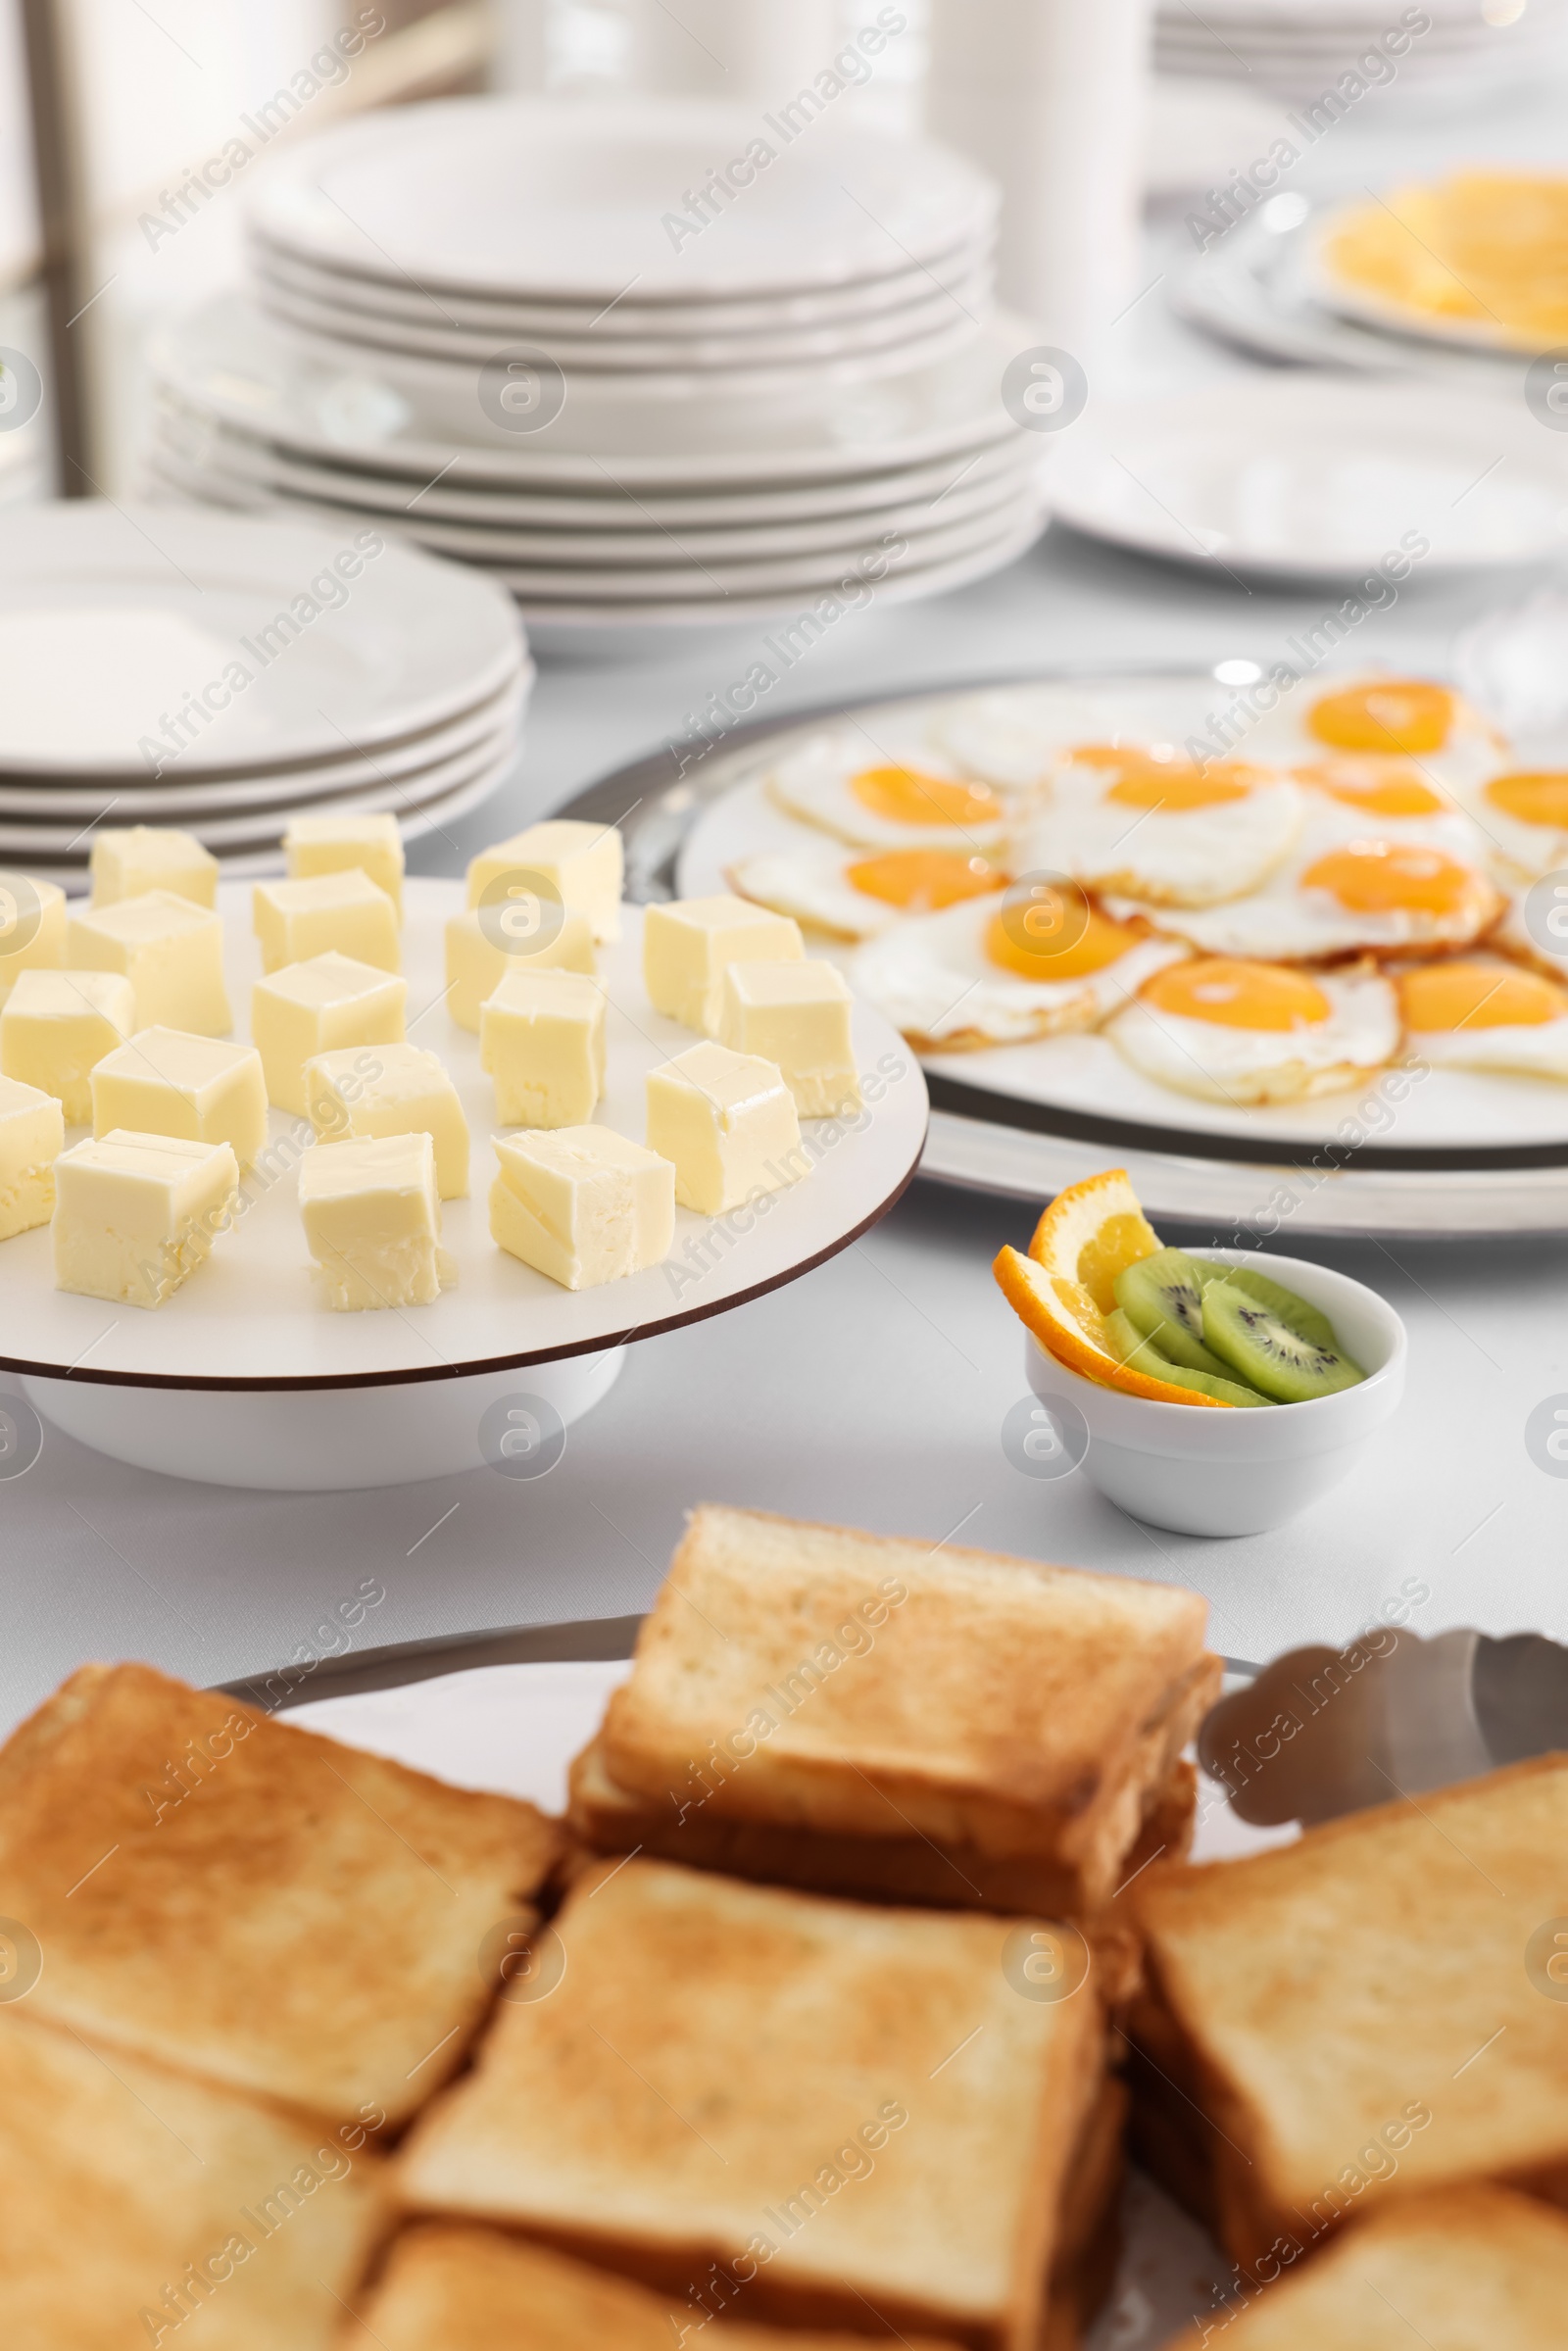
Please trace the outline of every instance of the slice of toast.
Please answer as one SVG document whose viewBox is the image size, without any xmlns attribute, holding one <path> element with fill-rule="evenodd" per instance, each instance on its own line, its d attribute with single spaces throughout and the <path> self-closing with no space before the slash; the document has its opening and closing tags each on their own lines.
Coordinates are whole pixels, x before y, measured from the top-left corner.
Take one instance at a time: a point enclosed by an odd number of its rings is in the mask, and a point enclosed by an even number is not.
<svg viewBox="0 0 1568 2351">
<path fill-rule="evenodd" d="M 1247 2266 L 1282 2242 L 1304 2251 L 1386 2197 L 1492 2178 L 1568 2205 L 1568 2007 L 1545 1971 L 1568 1942 L 1568 1755 L 1529 1761 L 1436 1793 L 1348 1816 L 1305 1834 L 1297 1843 L 1236 1862 L 1150 1873 L 1133 1897 L 1145 1933 L 1148 1990 L 1131 2023 L 1142 2060 L 1132 2079 L 1144 2112 L 1140 2143 L 1168 2173 L 1196 2157 L 1210 2209 L 1235 2259 Z"/>
<path fill-rule="evenodd" d="M 1568 2336 L 1568 2223 L 1538 2203 L 1505 2191 L 1478 2186 L 1398 2202 L 1347 2231 L 1318 2259 L 1249 2283 L 1242 2299 L 1177 2338 L 1170 2351 L 1197 2351 L 1221 2339 L 1230 2351 L 1558 2351 Z"/>
<path fill-rule="evenodd" d="M 396 2238 L 384 2272 L 363 2306 L 363 2322 L 345 2327 L 342 2351 L 379 2345 L 382 2351 L 496 2351 L 500 2344 L 527 2345 L 527 2351 L 678 2351 L 683 2341 L 695 2345 L 712 2316 L 745 2306 L 743 2288 L 727 2298 L 714 2288 L 714 2306 L 672 2298 L 544 2247 L 478 2227 L 421 2223 Z M 727 2318 L 711 2339 L 725 2351 L 866 2351 L 867 2336 L 789 2331 Z M 908 2339 L 911 2351 L 949 2351 L 926 2338 Z"/>
<path fill-rule="evenodd" d="M 0 2008 L 0 2338 L 10 2351 L 121 2351 L 194 2341 L 213 2351 L 323 2351 L 338 2339 L 344 2306 L 388 2222 L 380 2161 L 367 2149 L 365 2130 L 324 2128 L 118 2052 L 105 2056 L 69 2032 L 31 2021 L 20 2000 Z"/>
<path fill-rule="evenodd" d="M 1105 2027 L 1093 1984 L 1057 1977 L 1068 1997 L 1042 1997 L 1021 1965 L 1036 1928 L 981 1916 L 867 1907 L 633 1859 L 583 1871 L 555 1923 L 556 1958 L 533 1978 L 549 1996 L 502 2003 L 474 2069 L 416 2124 L 399 2159 L 399 2194 L 410 2209 L 511 2226 L 687 2298 L 713 2269 L 744 2286 L 748 2318 L 862 2331 L 872 2320 L 989 2351 L 1033 2351 L 1060 2229 L 1065 2180 L 1103 2081 Z"/>
<path fill-rule="evenodd" d="M 45 1954 L 30 2012 L 89 2037 L 337 2121 L 398 2121 L 457 2067 L 493 1995 L 478 1956 L 485 1937 L 536 1891 L 561 1851 L 561 1832 L 525 1803 L 457 1789 L 368 1754 L 272 1721 L 219 1692 L 198 1692 L 142 1665 L 82 1668 L 0 1749 L 0 1911 L 23 1923 Z"/>
<path fill-rule="evenodd" d="M 639 1640 L 631 1679 L 612 1695 L 601 1737 L 603 1774 L 646 1810 L 903 1846 L 933 1843 L 973 1881 L 962 1857 L 1051 1863 L 1069 1898 L 1051 1906 L 1083 1915 L 1110 1898 L 1146 1817 L 1219 1687 L 1222 1665 L 1203 1648 L 1205 1602 L 1175 1588 L 707 1505 L 695 1512 Z"/>
</svg>

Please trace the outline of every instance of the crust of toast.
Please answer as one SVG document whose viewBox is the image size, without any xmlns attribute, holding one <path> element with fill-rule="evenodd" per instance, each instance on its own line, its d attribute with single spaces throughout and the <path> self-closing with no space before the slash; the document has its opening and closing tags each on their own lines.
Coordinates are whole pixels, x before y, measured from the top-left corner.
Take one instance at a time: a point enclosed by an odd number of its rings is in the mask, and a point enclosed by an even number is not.
<svg viewBox="0 0 1568 2351">
<path fill-rule="evenodd" d="M 194 2339 L 219 2351 L 323 2351 L 338 2338 L 342 2296 L 351 2293 L 388 2221 L 380 2164 L 361 2130 L 344 2134 L 117 2052 L 111 2062 L 71 2033 L 30 2020 L 17 2001 L 0 2009 L 0 2338 L 15 2351 L 108 2351 L 147 2343 Z"/>
<path fill-rule="evenodd" d="M 502 2004 L 474 2068 L 417 2123 L 398 2161 L 398 2188 L 407 2209 L 508 2226 L 681 2295 L 716 2262 L 745 2284 L 749 2316 L 863 2332 L 870 2318 L 986 2351 L 1034 2351 L 1070 2156 L 1099 2093 L 1106 2054 L 1102 2015 L 1091 1986 L 1061 2001 L 1029 1997 L 1003 1966 L 1019 1928 L 977 1915 L 871 1908 L 635 1859 L 591 1868 L 576 1880 L 555 1924 L 566 1964 L 548 1999 Z"/>
<path fill-rule="evenodd" d="M 1552 2351 L 1563 2342 L 1568 2300 L 1568 2222 L 1529 2199 L 1491 2187 L 1474 2186 L 1396 2203 L 1346 2232 L 1316 2260 L 1249 2288 L 1251 2298 L 1238 2315 L 1220 2321 L 1233 2351 L 1301 2351 L 1302 2345 L 1332 2345 L 1335 2351 L 1400 2351 L 1421 2342 L 1438 2351 Z M 1212 2321 L 1178 2336 L 1170 2351 L 1198 2351 L 1215 2338 Z"/>
<path fill-rule="evenodd" d="M 1045 1857 L 1077 1874 L 1082 1911 L 1108 1900 L 1147 1810 L 1219 1689 L 1222 1666 L 1202 1646 L 1206 1604 L 1187 1591 L 707 1505 L 696 1510 L 638 1641 L 632 1678 L 612 1695 L 602 1734 L 605 1768 L 617 1787 L 662 1812 L 700 1804 L 710 1817 L 890 1841 L 926 1838 L 954 1853 Z"/>
<path fill-rule="evenodd" d="M 1132 2023 L 1146 2065 L 1135 2081 L 1152 2153 L 1196 2141 L 1207 2179 L 1202 2188 L 1235 2258 L 1247 2264 L 1282 2235 L 1303 2249 L 1388 2199 L 1492 2178 L 1568 2205 L 1568 2004 L 1544 1995 L 1530 1967 L 1531 1935 L 1568 1911 L 1568 1755 L 1534 1759 L 1436 1793 L 1351 1815 L 1306 1833 L 1297 1843 L 1236 1862 L 1149 1873 L 1132 1898 L 1146 1937 L 1147 1994 Z M 1205 2131 L 1180 2109 L 1189 2100 L 1203 2112 Z"/>
<path fill-rule="evenodd" d="M 525 1803 L 460 1790 L 382 1759 L 274 1721 L 218 1692 L 198 1692 L 142 1665 L 81 1668 L 0 1749 L 0 1879 L 5 1910 L 31 1931 L 47 1957 L 28 2008 L 94 2040 L 339 2122 L 375 2112 L 394 2122 L 411 2112 L 460 2062 L 491 1997 L 475 1957 L 486 1934 L 536 1891 L 562 1850 L 562 1831 Z"/>
</svg>

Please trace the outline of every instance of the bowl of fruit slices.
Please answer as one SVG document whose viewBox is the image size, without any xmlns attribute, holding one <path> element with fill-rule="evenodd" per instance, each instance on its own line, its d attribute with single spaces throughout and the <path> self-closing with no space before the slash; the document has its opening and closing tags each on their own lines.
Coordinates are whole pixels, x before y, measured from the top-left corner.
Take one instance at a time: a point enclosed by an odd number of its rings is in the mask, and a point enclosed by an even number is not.
<svg viewBox="0 0 1568 2351">
<path fill-rule="evenodd" d="M 1376 1292 L 1344 1274 L 1308 1261 L 1224 1248 L 1193 1252 L 1164 1247 L 1149 1225 L 1123 1170 L 1110 1170 L 1059 1195 L 1042 1216 L 1027 1253 L 1005 1248 L 995 1262 L 998 1282 L 1027 1327 L 1026 1374 L 1062 1449 L 1112 1502 L 1150 1525 L 1206 1537 L 1241 1536 L 1276 1528 L 1314 1502 L 1348 1474 L 1402 1396 L 1407 1340 L 1401 1319 Z"/>
</svg>

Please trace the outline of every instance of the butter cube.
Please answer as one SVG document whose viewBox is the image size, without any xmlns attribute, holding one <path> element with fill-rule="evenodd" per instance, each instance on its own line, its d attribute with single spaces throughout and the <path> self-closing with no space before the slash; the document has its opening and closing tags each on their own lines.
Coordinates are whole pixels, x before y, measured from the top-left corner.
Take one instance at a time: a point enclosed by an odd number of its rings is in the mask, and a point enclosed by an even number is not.
<svg viewBox="0 0 1568 2351">
<path fill-rule="evenodd" d="M 156 1025 L 143 1030 L 100 1059 L 90 1075 L 94 1132 L 100 1139 L 117 1128 L 203 1143 L 228 1143 L 241 1169 L 251 1166 L 267 1143 L 268 1098 L 262 1059 L 256 1049 Z"/>
<path fill-rule="evenodd" d="M 739 898 L 721 896 L 648 906 L 645 915 L 643 958 L 646 990 L 656 1010 L 710 1037 L 716 1035 L 722 1015 L 724 971 L 731 961 L 801 959 L 805 954 L 800 928 L 792 917 L 776 914 Z"/>
<path fill-rule="evenodd" d="M 67 950 L 71 967 L 122 973 L 132 983 L 137 1027 L 165 1025 L 207 1036 L 226 1035 L 233 1023 L 223 973 L 221 917 L 170 890 L 154 890 L 137 896 L 74 912 L 69 919 Z"/>
<path fill-rule="evenodd" d="M 209 909 L 216 907 L 220 863 L 191 833 L 174 828 L 139 826 L 106 829 L 95 834 L 90 857 L 91 897 L 95 907 L 158 891 L 173 893 Z"/>
<path fill-rule="evenodd" d="M 861 1097 L 851 1042 L 852 992 L 839 970 L 824 960 L 732 962 L 726 970 L 720 1034 L 723 1044 L 739 1053 L 755 1054 L 777 1065 L 793 1097 L 799 1116 L 813 1118 L 859 1111 Z"/>
<path fill-rule="evenodd" d="M 145 1308 L 157 1308 L 204 1263 L 218 1235 L 233 1220 L 239 1168 L 228 1143 L 205 1143 L 118 1130 L 101 1139 L 82 1141 L 56 1162 L 57 1203 L 53 1228 L 57 1286 L 62 1290 Z"/>
<path fill-rule="evenodd" d="M 644 1270 L 666 1257 L 673 1239 L 675 1170 L 667 1161 L 604 1126 L 580 1125 L 495 1141 L 501 1172 L 490 1194 L 491 1233 L 502 1248 L 571 1291 L 591 1287 Z"/>
<path fill-rule="evenodd" d="M 17 872 L 0 870 L 0 1008 L 6 1002 L 16 979 L 24 969 L 61 968 L 65 962 L 67 916 L 65 892 L 56 884 Z"/>
<path fill-rule="evenodd" d="M 316 1056 L 340 1048 L 402 1043 L 405 1032 L 407 982 L 340 954 L 326 953 L 274 973 L 255 984 L 252 1002 L 251 1035 L 263 1060 L 269 1098 L 275 1106 L 302 1117 L 310 1115 L 304 1066 Z"/>
<path fill-rule="evenodd" d="M 336 1141 L 356 1136 L 384 1137 L 425 1132 L 433 1141 L 439 1197 L 445 1200 L 468 1195 L 469 1134 L 462 1104 L 450 1075 L 436 1053 L 405 1044 L 342 1048 L 311 1058 L 304 1069 L 308 1107 L 318 1140 Z"/>
<path fill-rule="evenodd" d="M 55 1205 L 54 1163 L 64 1149 L 64 1119 L 60 1101 L 38 1088 L 0 1076 L 0 1242 L 50 1221 Z"/>
<path fill-rule="evenodd" d="M 799 1121 L 793 1098 L 775 1064 L 714 1043 L 703 1043 L 650 1072 L 647 1078 L 647 1147 L 675 1165 L 675 1197 L 681 1205 L 710 1216 L 725 1213 L 748 1200 L 795 1182 L 810 1165 L 801 1151 Z"/>
<path fill-rule="evenodd" d="M 253 891 L 253 928 L 260 943 L 264 972 L 270 973 L 332 951 L 389 972 L 399 971 L 401 959 L 397 910 L 390 897 L 358 868 L 298 880 L 258 883 Z"/>
<path fill-rule="evenodd" d="M 623 849 L 616 827 L 570 819 L 551 819 L 536 824 L 488 849 L 470 861 L 467 870 L 467 906 L 505 906 L 511 883 L 522 899 L 533 894 L 588 916 L 594 939 L 603 945 L 619 939 L 619 906 L 623 885 Z"/>
<path fill-rule="evenodd" d="M 0 1017 L 0 1072 L 60 1100 L 67 1125 L 85 1124 L 91 1120 L 90 1072 L 101 1058 L 125 1041 L 135 1028 L 135 997 L 130 981 L 122 975 L 93 970 L 33 970 L 20 974 Z"/>
<path fill-rule="evenodd" d="M 432 1138 L 424 1132 L 318 1144 L 305 1154 L 299 1169 L 299 1197 L 306 1236 L 328 1305 L 342 1312 L 431 1303 L 439 1297 L 445 1265 L 439 1246 L 440 1216 Z"/>
<path fill-rule="evenodd" d="M 397 819 L 393 814 L 343 812 L 298 815 L 289 822 L 282 838 L 289 879 L 296 880 L 356 869 L 364 871 L 392 901 L 400 923 L 403 917 L 404 846 Z"/>
<path fill-rule="evenodd" d="M 603 1093 L 606 1067 L 606 1005 L 597 980 L 565 970 L 509 972 L 481 1008 L 481 1064 L 495 1082 L 498 1120 L 503 1124 L 562 1129 L 587 1123 Z"/>
<path fill-rule="evenodd" d="M 510 971 L 561 968 L 592 975 L 596 969 L 592 931 L 586 914 L 567 912 L 559 927 L 547 926 L 551 934 L 529 952 L 507 953 L 496 941 L 502 934 L 493 918 L 482 925 L 478 911 L 471 908 L 448 919 L 445 935 L 448 1012 L 458 1025 L 475 1035 L 479 1032 L 481 1005 Z"/>
</svg>

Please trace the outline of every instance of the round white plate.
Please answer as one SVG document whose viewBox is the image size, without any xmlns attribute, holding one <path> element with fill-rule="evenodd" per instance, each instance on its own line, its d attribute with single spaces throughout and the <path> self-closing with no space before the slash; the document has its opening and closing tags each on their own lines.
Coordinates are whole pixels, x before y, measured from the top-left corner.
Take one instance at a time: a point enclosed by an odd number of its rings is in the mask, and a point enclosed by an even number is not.
<svg viewBox="0 0 1568 2351">
<path fill-rule="evenodd" d="M 998 201 L 991 181 L 948 149 L 825 121 L 792 140 L 748 109 L 694 101 L 560 102 L 541 98 L 463 98 L 355 118 L 280 157 L 251 195 L 250 219 L 272 244 L 374 277 L 513 299 L 664 298 L 800 291 L 880 277 L 929 260 L 990 225 Z M 760 142 L 775 150 L 735 200 L 688 237 L 667 224 L 714 169 Z"/>
<path fill-rule="evenodd" d="M 1278 578 L 1349 576 L 1370 572 L 1413 529 L 1430 540 L 1420 574 L 1547 561 L 1568 549 L 1568 449 L 1541 430 L 1519 402 L 1447 392 L 1420 379 L 1367 382 L 1275 376 L 1095 412 L 1061 437 L 1043 478 L 1052 513 L 1082 531 L 1145 553 Z"/>
<path fill-rule="evenodd" d="M 0 772 L 25 777 L 82 772 L 146 783 L 152 762 L 143 745 L 165 733 L 166 717 L 240 663 L 249 679 L 189 747 L 208 774 L 339 758 L 346 742 L 361 751 L 459 718 L 517 675 L 524 655 L 514 610 L 483 578 L 387 542 L 346 582 L 331 567 L 363 533 L 346 526 L 335 535 L 290 522 L 75 502 L 19 511 L 7 523 L 5 567 L 0 572 Z"/>
<path fill-rule="evenodd" d="M 1036 339 L 1034 330 L 1002 315 L 977 331 L 964 350 L 936 365 L 860 388 L 796 386 L 788 396 L 640 401 L 628 392 L 573 386 L 549 425 L 529 434 L 509 433 L 481 409 L 476 385 L 434 364 L 378 355 L 374 366 L 348 371 L 276 329 L 244 298 L 225 294 L 153 340 L 152 372 L 184 407 L 298 455 L 341 463 L 349 454 L 384 472 L 406 473 L 415 492 L 444 480 L 538 487 L 710 489 L 749 482 L 772 487 L 912 465 L 1013 439 L 1021 429 L 1003 405 L 1000 380 L 1008 363 Z"/>
<path fill-rule="evenodd" d="M 926 1096 L 920 1073 L 903 1041 L 874 1014 L 857 1006 L 854 1033 L 858 1067 L 882 1074 L 880 1099 L 855 1127 L 831 1120 L 806 1123 L 817 1161 L 804 1180 L 771 1197 L 766 1211 L 742 1210 L 717 1221 L 678 1209 L 673 1253 L 665 1265 L 601 1288 L 569 1293 L 498 1249 L 488 1236 L 487 1194 L 495 1176 L 493 1090 L 479 1069 L 478 1041 L 452 1023 L 444 1008 L 443 922 L 466 903 L 462 884 L 412 877 L 406 887 L 410 1041 L 439 1052 L 462 1095 L 473 1137 L 472 1198 L 443 1205 L 443 1244 L 458 1261 L 459 1283 L 430 1307 L 336 1314 L 318 1302 L 299 1217 L 294 1171 L 309 1124 L 272 1113 L 273 1175 L 258 1167 L 243 1185 L 250 1203 L 234 1230 L 219 1239 L 210 1263 L 154 1312 L 58 1293 L 53 1286 L 50 1234 L 42 1228 L 0 1246 L 0 1369 L 183 1388 L 286 1389 L 439 1379 L 596 1351 L 712 1314 L 793 1279 L 847 1246 L 891 1206 L 914 1171 L 926 1128 Z M 641 912 L 629 907 L 621 946 L 600 952 L 609 1006 L 610 1081 L 597 1119 L 639 1141 L 645 1132 L 644 1074 L 697 1040 L 651 1009 L 640 980 Z M 248 1036 L 247 1006 L 260 964 L 249 929 L 249 890 L 231 885 L 220 890 L 237 1036 Z M 759 1361 L 759 1399 L 766 1394 L 767 1366 Z"/>
</svg>

